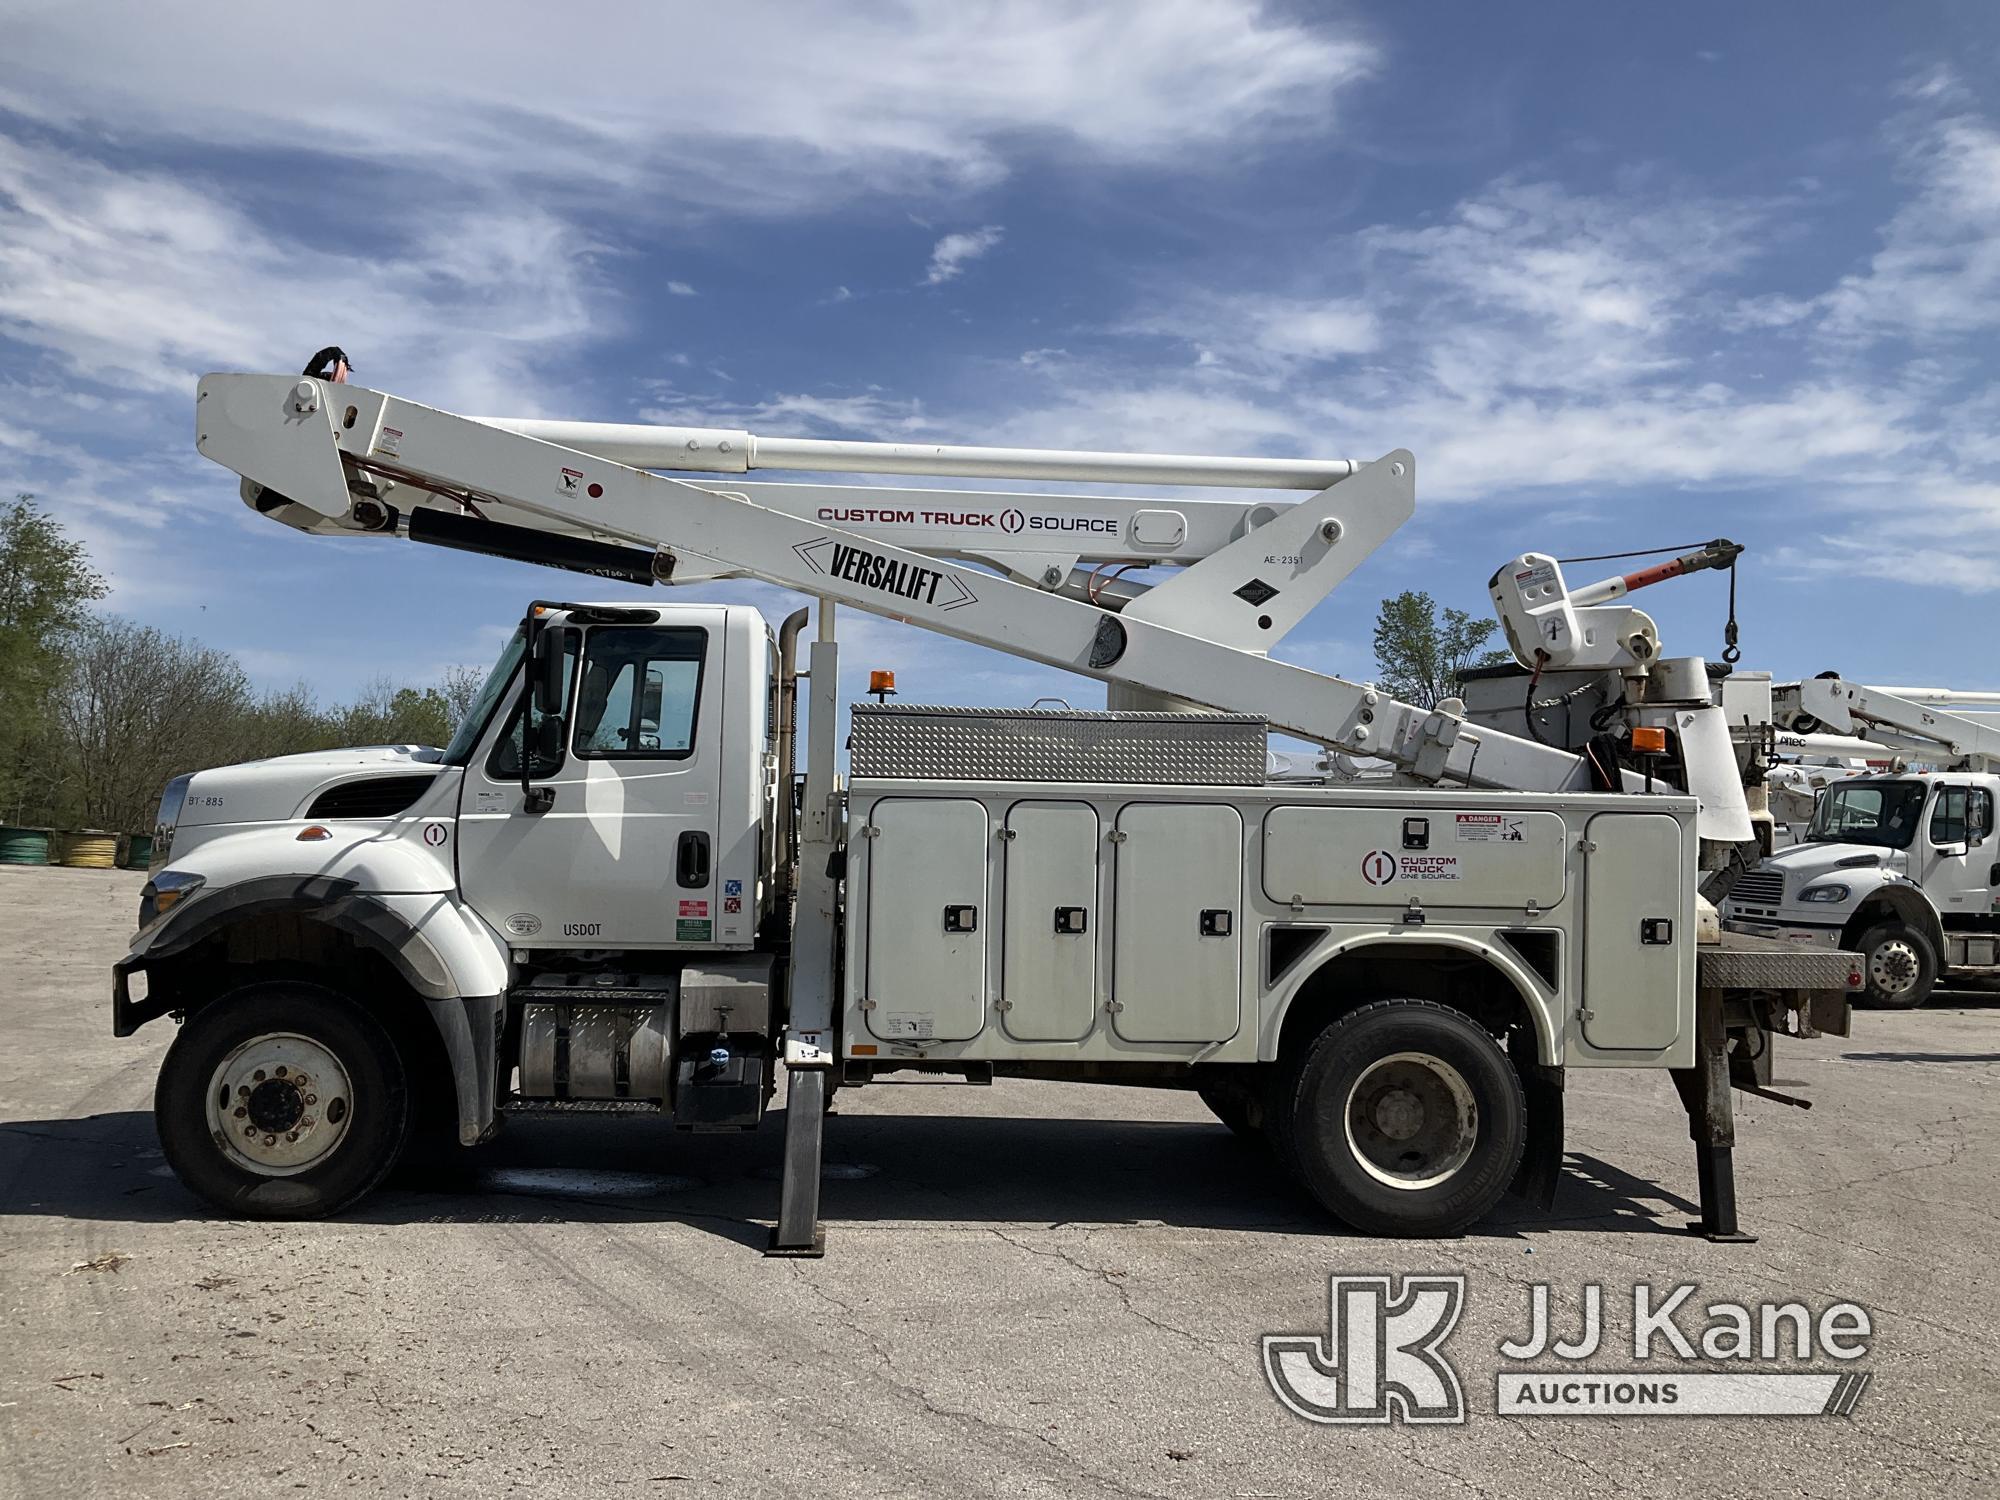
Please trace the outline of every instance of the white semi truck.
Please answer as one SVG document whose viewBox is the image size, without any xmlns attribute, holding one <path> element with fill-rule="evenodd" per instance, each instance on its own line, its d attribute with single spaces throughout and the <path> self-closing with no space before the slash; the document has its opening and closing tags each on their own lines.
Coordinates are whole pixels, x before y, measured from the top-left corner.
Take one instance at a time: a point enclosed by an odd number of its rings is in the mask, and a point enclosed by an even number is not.
<svg viewBox="0 0 2000 1500">
<path fill-rule="evenodd" d="M 1839 779 L 1820 791 L 1804 838 L 1738 879 L 1721 908 L 1726 925 L 1735 931 L 1817 945 L 1858 954 L 1867 1002 L 1886 1009 L 1922 1006 L 1941 979 L 2000 978 L 2000 841 L 1996 841 L 1995 803 L 2000 803 L 2000 726 L 1926 702 L 1916 694 L 1821 677 L 1778 690 L 1777 719 L 1793 733 L 1845 735 L 1942 768 L 1934 771 L 1873 773 Z M 1919 690 L 1924 699 L 1948 696 L 1940 690 Z"/>
<path fill-rule="evenodd" d="M 1367 464 L 771 440 L 743 432 L 464 418 L 346 383 L 338 360 L 300 377 L 209 375 L 196 397 L 199 451 L 236 472 L 252 509 L 308 533 L 424 541 L 648 584 L 752 576 L 818 598 L 817 631 L 802 662 L 803 608 L 776 629 L 742 605 L 535 603 L 451 744 L 294 756 L 180 776 L 167 790 L 137 937 L 113 976 L 117 1034 L 170 1014 L 181 1024 L 156 1091 L 161 1142 L 182 1180 L 231 1212 L 286 1216 L 334 1213 L 378 1184 L 414 1129 L 438 1121 L 471 1147 L 509 1113 L 584 1108 L 667 1116 L 690 1130 L 753 1129 L 786 1081 L 784 1172 L 772 1252 L 817 1253 L 822 1116 L 832 1091 L 905 1070 L 1194 1088 L 1231 1128 L 1261 1137 L 1329 1212 L 1369 1233 L 1447 1235 L 1482 1217 L 1509 1188 L 1548 1202 L 1561 1159 L 1567 1069 L 1671 1069 L 1697 1141 L 1705 1233 L 1737 1238 L 1729 1090 L 1772 1035 L 1846 1030 L 1845 957 L 1716 933 L 1697 883 L 1738 855 L 1750 828 L 1718 711 L 1684 696 L 1700 665 L 1660 660 L 1651 622 L 1628 606 L 1572 600 L 1552 559 L 1523 558 L 1502 609 L 1536 654 L 1624 684 L 1616 727 L 1579 754 L 1272 659 L 1267 651 L 1412 512 L 1415 461 L 1401 451 Z M 841 603 L 1107 681 L 1110 712 L 854 707 L 847 774 L 841 774 L 835 615 Z M 779 467 L 1155 486 L 1145 497 L 765 483 L 735 476 Z M 1394 768 L 1380 787 L 1266 779 L 1266 733 L 1274 729 Z M 1287 503 L 1181 499 L 1199 484 L 1298 491 Z M 810 685 L 803 784 L 795 777 L 800 683 Z"/>
</svg>

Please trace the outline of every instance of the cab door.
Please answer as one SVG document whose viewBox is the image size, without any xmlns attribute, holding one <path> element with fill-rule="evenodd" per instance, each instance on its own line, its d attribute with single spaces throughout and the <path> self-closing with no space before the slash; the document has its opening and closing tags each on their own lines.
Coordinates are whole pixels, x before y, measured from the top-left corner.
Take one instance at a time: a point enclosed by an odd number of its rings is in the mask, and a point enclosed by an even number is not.
<svg viewBox="0 0 2000 1500">
<path fill-rule="evenodd" d="M 676 608 L 670 622 L 565 626 L 564 736 L 558 753 L 529 765 L 532 796 L 553 799 L 543 812 L 525 806 L 521 777 L 523 722 L 517 686 L 464 779 L 459 824 L 458 877 L 467 900 L 514 946 L 578 948 L 713 947 L 720 902 L 716 869 L 724 694 L 728 683 L 723 610 Z M 530 707 L 526 721 L 535 732 L 540 718 Z"/>
<path fill-rule="evenodd" d="M 1925 834 L 1915 851 L 1922 862 L 1921 883 L 1942 917 L 1987 913 L 1994 909 L 1994 869 L 1999 858 L 1993 838 L 1993 801 L 1991 792 L 1983 786 L 1949 783 L 1938 786 L 1925 825 Z"/>
</svg>

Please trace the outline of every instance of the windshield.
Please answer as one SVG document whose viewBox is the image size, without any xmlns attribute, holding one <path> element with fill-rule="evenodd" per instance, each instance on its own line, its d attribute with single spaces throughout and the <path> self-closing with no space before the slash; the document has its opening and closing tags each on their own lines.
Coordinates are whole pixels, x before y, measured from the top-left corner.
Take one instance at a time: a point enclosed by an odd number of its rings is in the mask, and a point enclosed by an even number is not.
<svg viewBox="0 0 2000 1500">
<path fill-rule="evenodd" d="M 445 750 L 442 759 L 447 765 L 462 765 L 467 763 L 497 703 L 520 666 L 524 650 L 523 631 L 517 628 Z"/>
<path fill-rule="evenodd" d="M 1857 843 L 1905 849 L 1912 843 L 1929 787 L 1921 782 L 1852 782 L 1831 786 L 1821 794 L 1807 837 L 1808 841 Z"/>
</svg>

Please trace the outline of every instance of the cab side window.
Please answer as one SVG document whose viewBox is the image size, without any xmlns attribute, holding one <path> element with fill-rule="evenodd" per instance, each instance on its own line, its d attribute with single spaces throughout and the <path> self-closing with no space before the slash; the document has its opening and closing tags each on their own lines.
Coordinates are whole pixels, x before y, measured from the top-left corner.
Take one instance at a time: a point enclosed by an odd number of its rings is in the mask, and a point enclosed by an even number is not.
<svg viewBox="0 0 2000 1500">
<path fill-rule="evenodd" d="M 1982 840 L 1994 832 L 1994 803 L 1991 791 L 1984 788 L 1974 788 L 1969 791 L 1967 808 L 1968 836 L 1970 840 Z"/>
<path fill-rule="evenodd" d="M 513 705 L 507 716 L 508 727 L 488 758 L 487 771 L 490 778 L 501 781 L 517 781 L 522 777 L 523 713 L 523 690 L 517 686 Z M 563 703 L 569 703 L 575 681 L 579 631 L 566 628 L 562 633 L 563 663 Z M 543 754 L 538 748 L 528 769 L 529 779 L 546 779 L 558 774 L 564 762 L 564 755 L 559 751 L 553 755 Z M 526 723 L 537 732 L 544 716 L 530 704 L 526 708 Z M 539 745 L 539 733 L 530 737 L 529 743 Z"/>
<path fill-rule="evenodd" d="M 586 643 L 573 744 L 577 754 L 586 758 L 684 759 L 693 753 L 708 633 L 700 628 L 619 626 L 593 629 Z"/>
<path fill-rule="evenodd" d="M 1948 844 L 1966 842 L 1968 838 L 1968 822 L 1967 789 L 1960 787 L 1945 787 L 1940 790 L 1933 808 L 1930 830 L 1932 844 Z"/>
</svg>

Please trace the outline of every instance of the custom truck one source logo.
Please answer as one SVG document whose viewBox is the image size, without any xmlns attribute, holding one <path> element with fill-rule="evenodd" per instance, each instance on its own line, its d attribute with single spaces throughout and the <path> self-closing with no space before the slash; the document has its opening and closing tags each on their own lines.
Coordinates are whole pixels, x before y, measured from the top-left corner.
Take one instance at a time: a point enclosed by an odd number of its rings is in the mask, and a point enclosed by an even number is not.
<svg viewBox="0 0 2000 1500">
<path fill-rule="evenodd" d="M 1874 1326 L 1867 1310 L 1852 1302 L 1831 1303 L 1816 1311 L 1800 1301 L 1696 1304 L 1693 1283 L 1662 1290 L 1641 1282 L 1630 1291 L 1629 1365 L 1608 1369 L 1584 1363 L 1614 1348 L 1601 1284 L 1583 1285 L 1572 1317 L 1555 1312 L 1548 1284 L 1529 1286 L 1528 1326 L 1522 1335 L 1498 1343 L 1493 1410 L 1503 1416 L 1846 1416 L 1856 1408 L 1872 1377 L 1852 1364 L 1868 1354 Z M 1264 1374 L 1278 1400 L 1292 1413 L 1318 1424 L 1462 1424 L 1468 1419 L 1459 1370 L 1444 1350 L 1467 1304 L 1464 1275 L 1405 1275 L 1398 1288 L 1387 1275 L 1330 1276 L 1327 1333 L 1266 1335 L 1261 1342 Z"/>
</svg>

